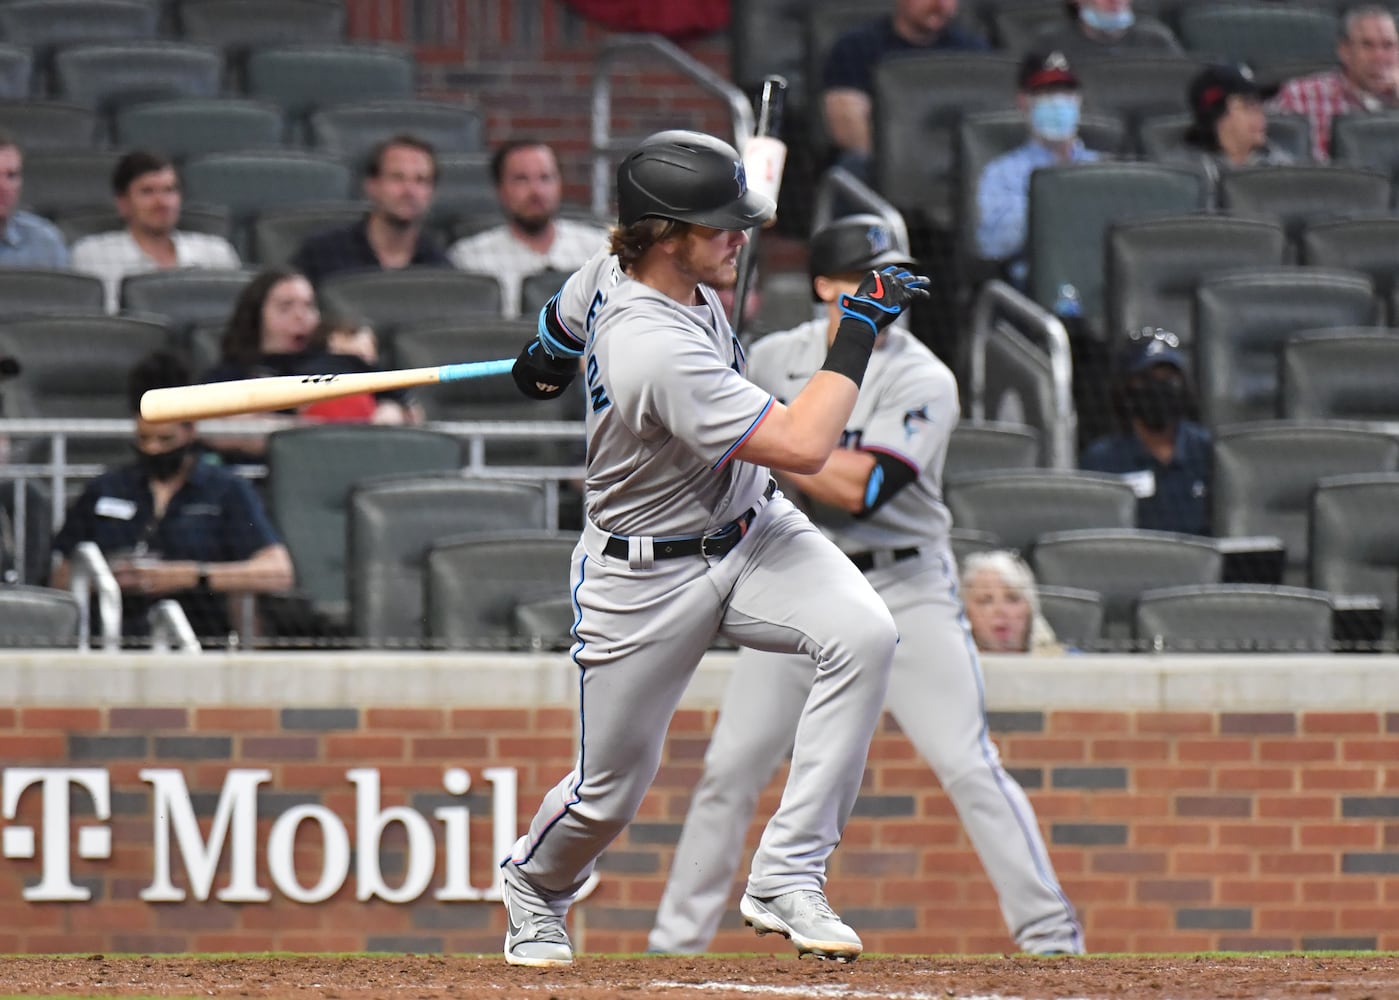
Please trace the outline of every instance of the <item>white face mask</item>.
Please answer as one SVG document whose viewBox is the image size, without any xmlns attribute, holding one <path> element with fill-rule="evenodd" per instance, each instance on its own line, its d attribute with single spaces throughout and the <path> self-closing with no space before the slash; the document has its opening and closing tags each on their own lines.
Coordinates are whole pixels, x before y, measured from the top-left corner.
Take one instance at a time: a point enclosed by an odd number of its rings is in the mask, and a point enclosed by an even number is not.
<svg viewBox="0 0 1399 1000">
<path fill-rule="evenodd" d="M 1084 4 L 1080 7 L 1080 19 L 1090 28 L 1110 34 L 1116 34 L 1125 31 L 1135 23 L 1134 11 L 1129 7 L 1114 11 L 1106 11 Z"/>
<path fill-rule="evenodd" d="M 1048 142 L 1066 142 L 1076 135 L 1080 118 L 1080 97 L 1073 93 L 1055 93 L 1034 99 L 1030 107 L 1030 126 L 1035 135 Z"/>
</svg>

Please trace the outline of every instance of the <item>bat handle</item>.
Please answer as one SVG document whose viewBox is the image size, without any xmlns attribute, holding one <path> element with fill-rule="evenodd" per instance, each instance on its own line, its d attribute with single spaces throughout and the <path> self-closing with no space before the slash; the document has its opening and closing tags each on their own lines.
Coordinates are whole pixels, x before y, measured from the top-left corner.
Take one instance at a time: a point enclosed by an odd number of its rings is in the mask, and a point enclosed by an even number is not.
<svg viewBox="0 0 1399 1000">
<path fill-rule="evenodd" d="M 449 382 L 509 373 L 513 367 L 514 359 L 505 359 L 501 360 L 450 364 L 439 366 L 437 376 L 439 382 Z"/>
</svg>

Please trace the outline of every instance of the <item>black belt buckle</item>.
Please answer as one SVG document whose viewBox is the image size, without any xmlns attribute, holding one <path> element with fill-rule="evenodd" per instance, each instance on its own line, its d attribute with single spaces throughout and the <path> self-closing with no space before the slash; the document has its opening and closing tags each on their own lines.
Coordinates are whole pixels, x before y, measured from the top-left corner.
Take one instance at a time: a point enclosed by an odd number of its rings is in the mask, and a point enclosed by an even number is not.
<svg viewBox="0 0 1399 1000">
<path fill-rule="evenodd" d="M 719 531 L 700 538 L 700 554 L 706 558 L 717 559 L 723 558 L 737 545 L 743 534 L 739 522 L 732 522 Z"/>
</svg>

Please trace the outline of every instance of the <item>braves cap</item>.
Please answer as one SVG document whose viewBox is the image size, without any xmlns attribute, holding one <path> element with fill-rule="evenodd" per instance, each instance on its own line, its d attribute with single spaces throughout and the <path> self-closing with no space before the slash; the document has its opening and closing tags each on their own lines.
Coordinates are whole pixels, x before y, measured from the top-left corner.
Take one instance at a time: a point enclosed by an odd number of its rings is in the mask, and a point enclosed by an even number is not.
<svg viewBox="0 0 1399 1000">
<path fill-rule="evenodd" d="M 911 264 L 911 255 L 901 249 L 892 229 L 884 219 L 875 214 L 854 214 L 835 220 L 820 229 L 812 236 L 809 246 L 809 272 L 811 277 L 847 274 L 882 268 L 891 264 Z"/>
<path fill-rule="evenodd" d="M 1164 364 L 1174 367 L 1183 374 L 1188 373 L 1189 363 L 1178 347 L 1170 342 L 1176 339 L 1173 334 L 1169 334 L 1164 331 L 1156 331 L 1154 335 L 1145 338 L 1131 345 L 1127 350 L 1124 368 L 1126 375 L 1135 375 L 1143 373 L 1157 365 Z"/>
<path fill-rule="evenodd" d="M 1222 109 L 1229 96 L 1240 95 L 1262 100 L 1277 91 L 1277 87 L 1264 87 L 1255 80 L 1247 66 L 1221 65 L 1207 66 L 1193 78 L 1189 86 L 1188 97 L 1191 108 L 1197 118 L 1211 118 Z"/>
<path fill-rule="evenodd" d="M 1051 89 L 1080 89 L 1080 81 L 1074 72 L 1066 55 L 1061 51 L 1033 51 L 1026 54 L 1021 63 L 1018 79 L 1019 91 L 1032 92 Z"/>
</svg>

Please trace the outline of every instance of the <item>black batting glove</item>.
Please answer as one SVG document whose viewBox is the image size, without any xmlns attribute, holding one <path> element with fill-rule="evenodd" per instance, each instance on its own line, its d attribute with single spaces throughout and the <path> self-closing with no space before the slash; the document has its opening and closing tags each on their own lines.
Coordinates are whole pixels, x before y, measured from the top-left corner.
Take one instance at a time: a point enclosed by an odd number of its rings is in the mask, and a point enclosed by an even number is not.
<svg viewBox="0 0 1399 1000">
<path fill-rule="evenodd" d="M 891 323 L 915 298 L 928 298 L 928 277 L 914 274 L 899 265 L 891 265 L 879 271 L 869 271 L 854 294 L 842 294 L 839 299 L 839 307 L 844 316 L 868 325 L 873 334 L 877 334 Z"/>
<path fill-rule="evenodd" d="M 567 388 L 578 375 L 579 358 L 556 358 L 547 351 L 539 340 L 535 339 L 527 344 L 515 362 L 511 374 L 519 390 L 527 397 L 538 400 L 556 398 Z"/>
</svg>

